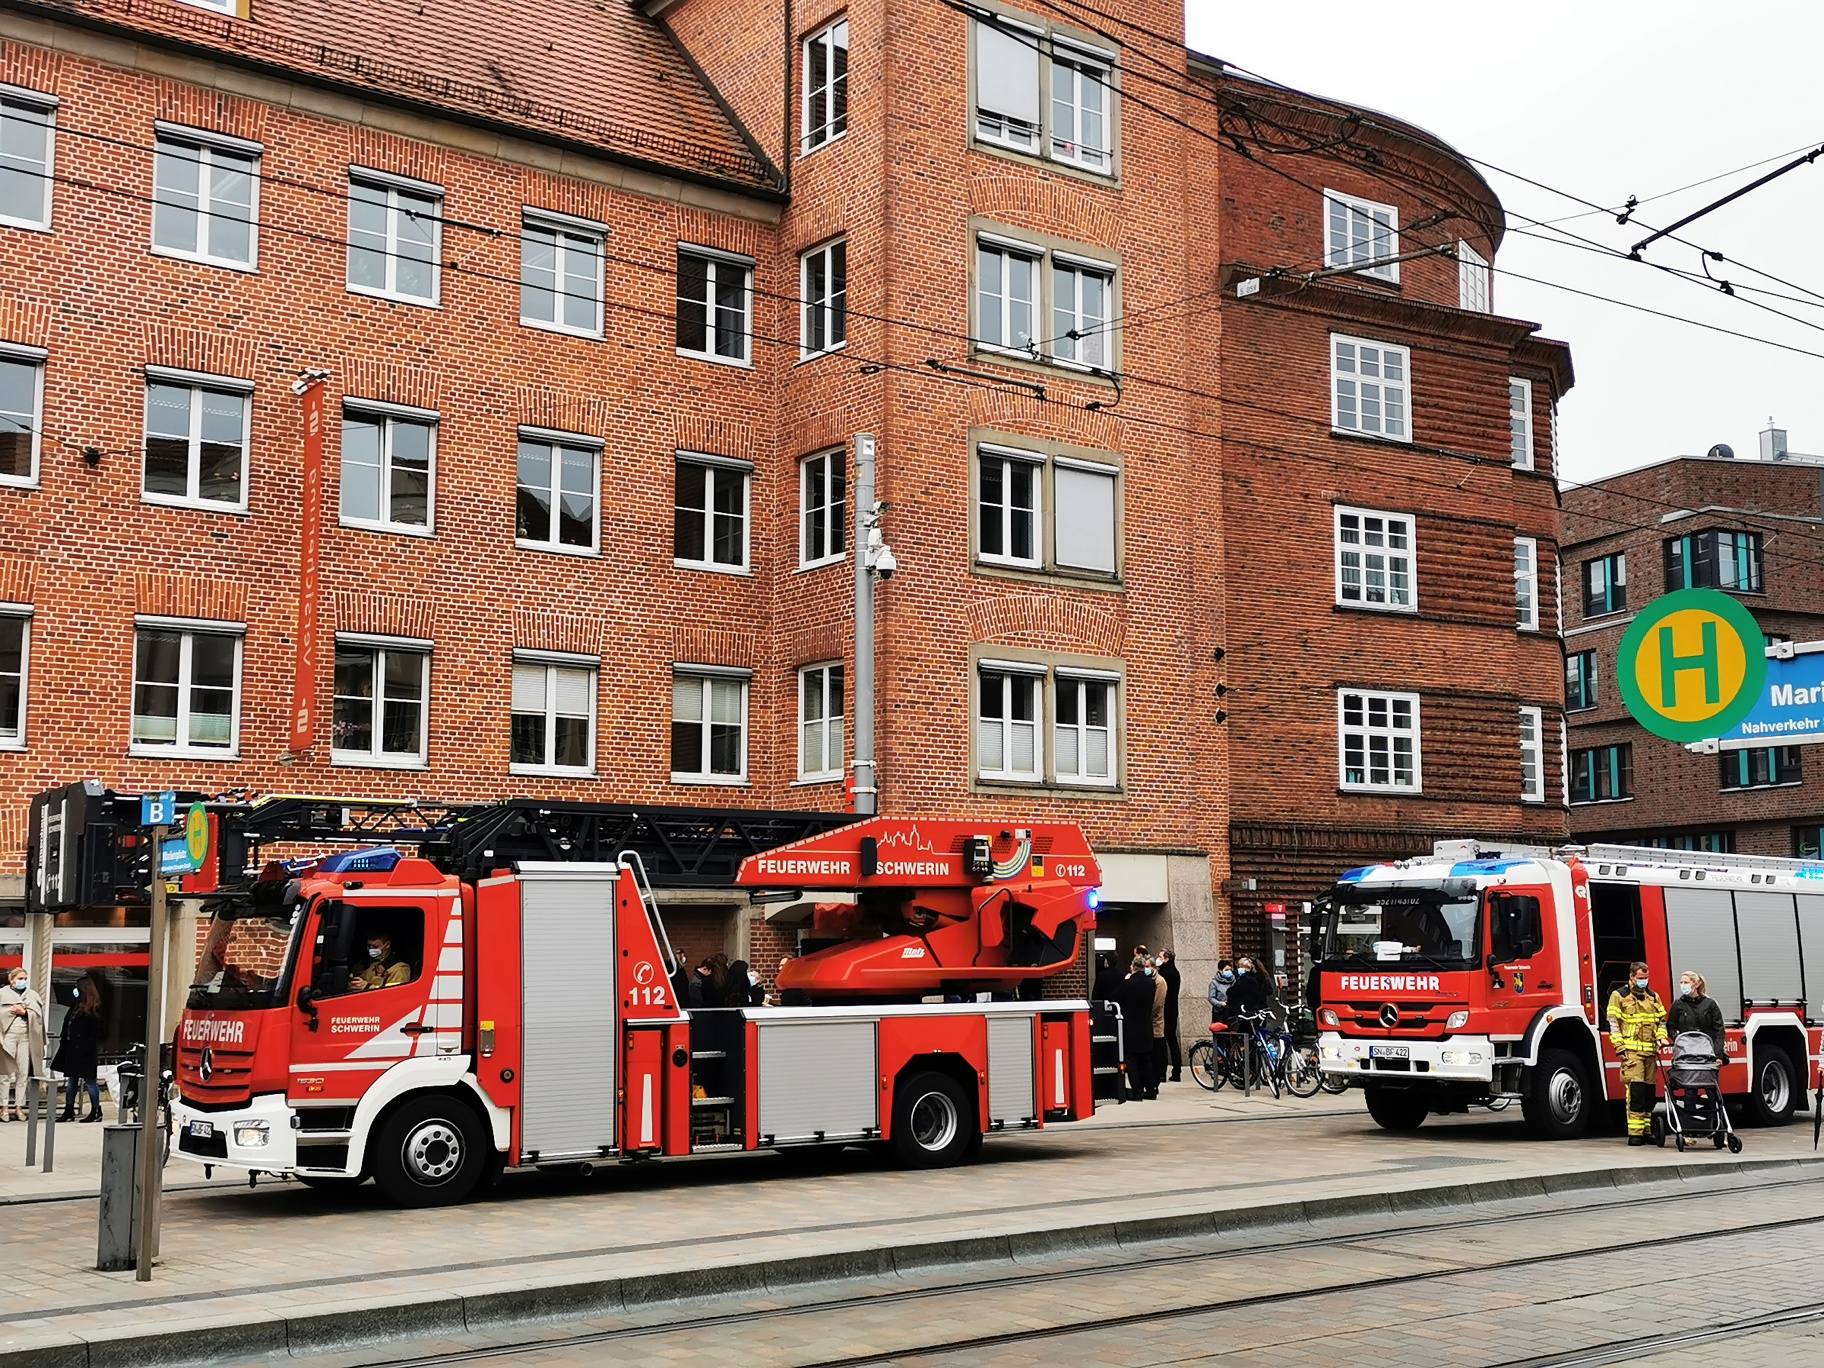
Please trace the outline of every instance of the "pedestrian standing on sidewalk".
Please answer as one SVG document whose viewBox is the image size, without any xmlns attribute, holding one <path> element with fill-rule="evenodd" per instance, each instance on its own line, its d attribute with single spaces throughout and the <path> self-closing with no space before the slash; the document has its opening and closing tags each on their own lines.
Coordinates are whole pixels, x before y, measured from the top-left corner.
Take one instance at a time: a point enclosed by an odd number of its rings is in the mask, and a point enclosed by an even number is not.
<svg viewBox="0 0 1824 1368">
<path fill-rule="evenodd" d="M 10 971 L 5 988 L 0 986 L 0 1119 L 23 1121 L 28 1092 L 28 1081 L 34 1073 L 42 1076 L 46 1038 L 44 1006 L 40 995 L 29 986 L 29 975 L 25 968 L 17 967 Z"/>
<path fill-rule="evenodd" d="M 1154 981 L 1143 956 L 1136 954 L 1131 960 L 1128 974 L 1121 983 L 1117 999 L 1122 1015 L 1122 1042 L 1130 1100 L 1146 1100 L 1157 1095 L 1157 1089 L 1152 1077 L 1152 1010 L 1155 997 Z"/>
<path fill-rule="evenodd" d="M 1610 1040 L 1620 1061 L 1620 1079 L 1625 1091 L 1629 1146 L 1650 1144 L 1651 1118 L 1655 1100 L 1654 1082 L 1659 1046 L 1668 1040 L 1665 1028 L 1667 1012 L 1660 998 L 1650 987 L 1648 966 L 1643 961 L 1632 964 L 1627 982 L 1613 990 L 1606 1009 Z"/>
<path fill-rule="evenodd" d="M 1217 971 L 1208 984 L 1207 994 L 1211 1012 L 1211 1021 L 1213 1025 L 1223 1019 L 1228 994 L 1234 982 L 1234 967 L 1231 960 L 1224 958 L 1219 960 Z"/>
<path fill-rule="evenodd" d="M 66 1015 L 62 1024 L 59 1046 L 51 1066 L 67 1079 L 61 1121 L 74 1121 L 76 1084 L 85 1083 L 90 1105 L 82 1122 L 98 1122 L 102 1120 L 98 1076 L 98 1050 L 101 1033 L 99 1016 L 100 996 L 93 981 L 85 976 L 78 990 L 76 1003 Z"/>
<path fill-rule="evenodd" d="M 1179 1082 L 1182 1077 L 1182 1049 L 1179 1037 L 1179 1010 L 1182 979 L 1175 961 L 1175 954 L 1168 948 L 1159 955 L 1158 971 L 1167 988 L 1164 1015 L 1165 1045 L 1170 1072 L 1168 1081 Z"/>
<path fill-rule="evenodd" d="M 1687 970 L 1680 979 L 1680 995 L 1669 1010 L 1667 1032 L 1673 1039 L 1683 1032 L 1699 1032 L 1711 1038 L 1718 1061 L 1727 1062 L 1724 1022 L 1719 1003 L 1705 995 L 1706 982 L 1702 974 Z"/>
<path fill-rule="evenodd" d="M 1155 995 L 1151 1020 L 1153 1057 L 1152 1070 L 1153 1095 L 1157 1096 L 1159 1087 L 1165 1080 L 1167 1057 L 1165 1019 L 1169 989 L 1162 975 L 1159 971 L 1157 958 L 1150 958 L 1148 967 L 1154 981 Z"/>
</svg>

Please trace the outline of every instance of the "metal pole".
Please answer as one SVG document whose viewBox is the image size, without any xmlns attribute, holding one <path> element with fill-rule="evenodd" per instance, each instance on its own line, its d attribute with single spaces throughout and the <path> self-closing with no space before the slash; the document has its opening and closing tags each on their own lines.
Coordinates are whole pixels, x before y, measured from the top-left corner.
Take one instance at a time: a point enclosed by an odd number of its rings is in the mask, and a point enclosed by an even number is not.
<svg viewBox="0 0 1824 1368">
<path fill-rule="evenodd" d="M 854 811 L 859 816 L 876 814 L 878 791 L 874 749 L 875 679 L 874 585 L 869 540 L 875 522 L 875 438 L 863 432 L 855 437 L 856 475 L 854 500 L 856 537 L 853 551 L 855 575 L 855 658 L 852 714 L 854 785 Z"/>
<path fill-rule="evenodd" d="M 140 1117 L 139 1163 L 141 1203 L 137 1228 L 136 1281 L 150 1281 L 157 1238 L 157 1212 L 162 1178 L 157 1128 L 161 1072 L 166 962 L 166 884 L 162 868 L 163 850 L 170 828 L 162 824 L 152 827 L 152 872 L 145 1068 L 139 1089 Z"/>
</svg>

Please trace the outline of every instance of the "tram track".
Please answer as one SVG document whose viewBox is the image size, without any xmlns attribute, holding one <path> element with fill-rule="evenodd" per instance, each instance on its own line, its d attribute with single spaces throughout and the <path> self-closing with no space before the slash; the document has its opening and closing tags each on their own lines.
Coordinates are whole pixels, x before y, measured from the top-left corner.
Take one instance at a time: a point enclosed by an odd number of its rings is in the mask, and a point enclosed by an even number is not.
<svg viewBox="0 0 1824 1368">
<path fill-rule="evenodd" d="M 1406 1222 L 1397 1233 L 1355 1229 L 1282 1240 L 1251 1237 L 1246 1249 L 1201 1251 L 1134 1258 L 1115 1250 L 1118 1260 L 1051 1270 L 1038 1267 L 985 1278 L 968 1278 L 894 1291 L 873 1290 L 795 1305 L 692 1315 L 689 1319 L 573 1334 L 529 1338 L 467 1350 L 363 1360 L 374 1368 L 428 1368 L 432 1365 L 493 1362 L 529 1353 L 549 1354 L 645 1343 L 673 1334 L 744 1329 L 886 1305 L 927 1306 L 948 1297 L 977 1296 L 1107 1277 L 1304 1253 L 1393 1239 L 1633 1211 L 1675 1202 L 1769 1193 L 1816 1182 L 1813 1178 L 1799 1177 L 1735 1185 L 1712 1192 L 1655 1192 L 1559 1208 L 1492 1215 L 1476 1213 L 1438 1221 Z M 805 1360 L 797 1368 L 871 1368 L 903 1357 L 960 1354 L 1177 1320 L 1289 1305 L 1346 1291 L 1370 1294 L 1378 1289 L 1562 1263 L 1611 1252 L 1612 1242 L 1606 1240 L 1551 1252 L 1453 1267 L 1422 1268 L 1301 1290 L 1278 1287 L 1212 1304 L 1153 1308 L 1129 1314 L 1098 1316 L 989 1334 L 957 1336 L 861 1355 Z M 1502 1368 L 1580 1368 L 1640 1355 L 1643 1345 L 1638 1340 L 1630 1346 L 1602 1346 L 1564 1357 L 1521 1361 Z M 1810 1226 L 1820 1219 L 1816 1214 L 1720 1226 L 1677 1237 L 1686 1243 Z M 1736 1337 L 1782 1321 L 1780 1317 L 1758 1317 L 1738 1329 L 1718 1328 L 1689 1333 L 1714 1338 Z M 1823 1304 L 1786 1315 L 1785 1321 L 1824 1318 Z M 940 1324 L 938 1315 L 912 1313 L 908 1319 Z M 1668 1335 L 1667 1348 L 1683 1342 L 1682 1336 Z"/>
</svg>

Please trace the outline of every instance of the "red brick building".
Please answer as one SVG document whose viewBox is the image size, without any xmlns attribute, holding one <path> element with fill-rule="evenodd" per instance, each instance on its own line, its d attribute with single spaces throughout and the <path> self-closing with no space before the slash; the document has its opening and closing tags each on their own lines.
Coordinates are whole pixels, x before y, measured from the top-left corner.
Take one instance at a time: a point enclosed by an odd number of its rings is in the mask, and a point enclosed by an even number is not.
<svg viewBox="0 0 1824 1368">
<path fill-rule="evenodd" d="M 1488 311 L 1500 207 L 1458 154 L 1397 121 L 1241 81 L 1158 36 L 1182 30 L 1174 5 L 1129 6 L 1118 21 L 1070 4 L 826 3 L 776 10 L 731 0 L 545 6 L 537 24 L 478 0 L 430 16 L 399 1 L 327 9 L 286 0 L 8 0 L 0 10 L 0 239 L 0 857 L 18 870 L 28 794 L 82 776 L 113 785 L 490 799 L 515 794 L 702 806 L 841 807 L 852 630 L 848 482 L 856 433 L 878 438 L 883 526 L 902 568 L 879 592 L 877 729 L 884 810 L 1078 819 L 1108 863 L 1109 923 L 1124 939 L 1177 944 L 1194 985 L 1229 939 L 1229 879 L 1257 879 L 1232 938 L 1250 944 L 1264 896 L 1305 897 L 1336 867 L 1440 833 L 1562 830 L 1557 803 L 1523 804 L 1522 782 L 1558 793 L 1551 410 L 1571 376 L 1563 349 Z M 299 375 L 328 372 L 314 745 L 288 750 L 303 546 Z M 670 912 L 682 946 L 769 958 L 792 934 L 697 899 Z M 1515 539 L 1528 538 L 1533 619 L 1515 631 Z M 1538 724 L 1524 781 L 1519 717 Z"/>
<path fill-rule="evenodd" d="M 1768 643 L 1824 641 L 1824 569 L 1818 533 L 1824 525 L 1824 459 L 1787 454 L 1784 430 L 1763 432 L 1763 459 L 1735 459 L 1725 446 L 1701 457 L 1673 457 L 1565 493 L 1567 715 L 1569 720 L 1571 828 L 1577 840 L 1655 845 L 1678 849 L 1819 858 L 1824 816 L 1824 760 L 1815 747 L 1789 746 L 1700 754 L 1645 732 L 1627 713 L 1613 674 L 1619 640 L 1636 613 L 1663 593 L 1682 588 L 1717 588 L 1738 597 L 1760 624 Z"/>
</svg>

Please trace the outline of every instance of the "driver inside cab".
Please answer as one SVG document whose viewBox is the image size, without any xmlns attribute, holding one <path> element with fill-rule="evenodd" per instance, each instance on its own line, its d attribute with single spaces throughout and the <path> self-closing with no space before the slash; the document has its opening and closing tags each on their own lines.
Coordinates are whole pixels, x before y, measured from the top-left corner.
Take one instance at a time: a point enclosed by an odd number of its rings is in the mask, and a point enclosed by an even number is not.
<svg viewBox="0 0 1824 1368">
<path fill-rule="evenodd" d="M 376 933 L 367 939 L 368 964 L 359 972 L 350 977 L 349 991 L 362 991 L 404 984 L 413 977 L 410 962 L 395 958 L 391 938 L 383 933 Z"/>
</svg>

